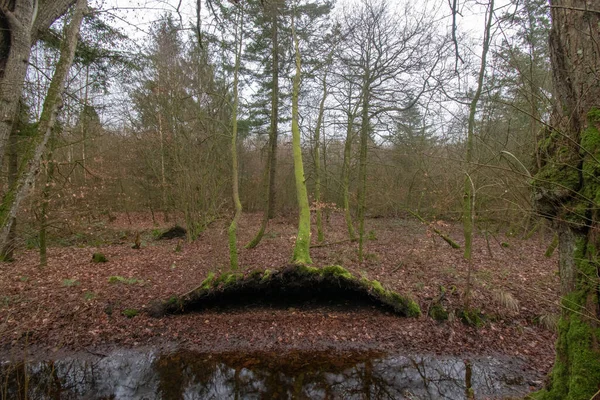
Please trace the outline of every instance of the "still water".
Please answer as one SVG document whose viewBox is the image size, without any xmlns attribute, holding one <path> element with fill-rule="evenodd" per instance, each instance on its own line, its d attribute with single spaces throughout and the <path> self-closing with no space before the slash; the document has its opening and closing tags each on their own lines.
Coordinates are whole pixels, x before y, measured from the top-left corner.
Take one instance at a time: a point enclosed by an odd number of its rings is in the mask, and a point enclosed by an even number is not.
<svg viewBox="0 0 600 400">
<path fill-rule="evenodd" d="M 480 357 L 460 358 L 432 356 L 411 356 L 374 353 L 293 352 L 284 354 L 264 353 L 238 354 L 212 354 L 184 351 L 162 354 L 152 351 L 123 350 L 95 359 L 76 357 L 27 365 L 6 363 L 0 367 L 1 387 L 0 399 L 222 399 L 465 399 L 472 395 L 476 399 L 521 397 L 530 391 L 531 382 L 540 378 L 525 370 L 522 360 L 507 358 Z"/>
</svg>

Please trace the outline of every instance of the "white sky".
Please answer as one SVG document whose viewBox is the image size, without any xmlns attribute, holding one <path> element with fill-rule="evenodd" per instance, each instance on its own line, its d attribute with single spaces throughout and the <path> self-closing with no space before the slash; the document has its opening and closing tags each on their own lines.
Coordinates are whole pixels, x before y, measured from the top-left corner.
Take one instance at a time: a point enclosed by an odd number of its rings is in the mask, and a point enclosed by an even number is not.
<svg viewBox="0 0 600 400">
<path fill-rule="evenodd" d="M 185 25 L 195 20 L 195 0 L 92 0 L 93 6 L 106 11 L 118 18 L 120 26 L 129 33 L 137 36 L 147 32 L 152 23 L 166 12 L 171 12 L 175 15 L 180 15 Z M 484 24 L 483 15 L 485 11 L 483 7 L 474 5 L 474 0 L 461 0 L 459 4 L 462 16 L 458 18 L 459 28 L 463 31 L 471 33 L 474 37 L 480 37 Z M 430 8 L 436 8 L 440 10 L 441 23 L 449 24 L 449 18 L 442 18 L 450 16 L 448 0 L 431 0 L 429 1 L 412 1 L 415 7 L 421 8 L 428 3 Z M 496 0 L 495 8 L 498 10 L 506 7 L 510 0 Z M 335 3 L 338 9 L 356 0 L 339 0 Z M 391 5 L 400 5 L 405 4 L 406 0 L 388 0 Z M 206 11 L 205 0 L 202 0 L 204 11 Z"/>
<path fill-rule="evenodd" d="M 161 15 L 170 12 L 187 27 L 196 20 L 196 0 L 90 0 L 92 6 L 105 12 L 114 18 L 113 24 L 119 27 L 133 39 L 139 45 L 143 47 L 146 43 L 146 36 L 152 24 L 160 19 Z M 458 0 L 461 14 L 457 21 L 459 31 L 466 34 L 469 39 L 473 41 L 474 45 L 469 47 L 472 56 L 479 58 L 481 37 L 483 36 L 485 7 L 475 4 L 476 0 Z M 409 2 L 420 11 L 425 7 L 436 12 L 441 30 L 448 30 L 451 24 L 450 11 L 448 0 L 387 0 L 392 7 L 399 7 Z M 495 0 L 495 7 L 497 16 L 506 11 L 510 0 Z M 341 9 L 361 0 L 337 0 L 335 13 Z M 206 4 L 206 0 L 202 0 L 203 14 L 203 26 L 206 30 L 209 19 Z"/>
</svg>

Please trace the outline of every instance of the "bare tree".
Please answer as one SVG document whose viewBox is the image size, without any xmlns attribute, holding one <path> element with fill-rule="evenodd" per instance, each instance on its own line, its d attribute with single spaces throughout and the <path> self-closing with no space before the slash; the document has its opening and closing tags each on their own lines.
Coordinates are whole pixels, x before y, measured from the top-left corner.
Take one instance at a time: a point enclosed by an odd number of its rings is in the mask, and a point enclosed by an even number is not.
<svg viewBox="0 0 600 400">
<path fill-rule="evenodd" d="M 62 101 L 62 95 L 67 75 L 73 61 L 80 27 L 84 14 L 87 10 L 87 0 L 77 0 L 73 17 L 65 34 L 65 38 L 61 47 L 60 57 L 53 77 L 51 81 L 40 118 L 38 129 L 29 150 L 24 156 L 22 163 L 25 167 L 19 172 L 18 177 L 13 186 L 11 186 L 3 197 L 0 209 L 0 248 L 4 248 L 9 239 L 10 232 L 20 204 L 29 192 L 39 171 L 40 161 L 46 149 L 46 145 L 51 135 L 55 122 L 57 113 Z"/>
<path fill-rule="evenodd" d="M 475 119 L 479 100 L 483 89 L 486 67 L 487 55 L 490 47 L 492 23 L 494 11 L 494 0 L 490 0 L 487 10 L 482 53 L 480 66 L 478 77 L 476 90 L 469 106 L 469 112 L 467 133 L 465 154 L 466 168 L 464 181 L 463 214 L 463 227 L 465 243 L 464 257 L 468 262 L 467 283 L 465 293 L 465 308 L 468 310 L 469 306 L 471 283 L 472 259 L 472 243 L 474 223 L 474 218 L 475 196 L 476 191 L 474 179 L 471 173 L 471 163 L 473 159 L 475 127 Z"/>
<path fill-rule="evenodd" d="M 345 23 L 347 31 L 343 50 L 341 54 L 342 62 L 350 68 L 351 72 L 346 79 L 359 83 L 361 95 L 360 142 L 358 185 L 359 261 L 363 258 L 364 237 L 365 227 L 367 167 L 367 152 L 369 144 L 373 139 L 374 127 L 373 121 L 377 121 L 394 112 L 408 109 L 416 103 L 427 87 L 428 78 L 435 69 L 440 55 L 439 48 L 440 44 L 436 39 L 431 23 L 424 14 L 414 16 L 405 8 L 403 14 L 395 15 L 384 0 L 364 0 L 358 10 L 354 9 L 345 16 Z"/>
</svg>

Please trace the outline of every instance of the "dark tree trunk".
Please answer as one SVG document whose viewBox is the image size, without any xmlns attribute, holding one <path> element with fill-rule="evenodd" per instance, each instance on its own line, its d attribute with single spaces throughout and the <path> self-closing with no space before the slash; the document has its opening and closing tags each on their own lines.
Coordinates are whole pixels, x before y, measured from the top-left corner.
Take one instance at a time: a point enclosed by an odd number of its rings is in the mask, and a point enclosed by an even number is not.
<svg viewBox="0 0 600 400">
<path fill-rule="evenodd" d="M 21 126 L 20 121 L 17 121 L 12 130 L 9 138 L 8 153 L 8 188 L 15 184 L 18 176 L 18 136 Z M 7 240 L 0 252 L 0 260 L 5 261 L 11 261 L 15 258 L 13 254 L 15 248 L 16 230 L 17 226 L 16 221 L 14 221 L 9 232 Z"/>
<path fill-rule="evenodd" d="M 271 50 L 272 56 L 272 81 L 271 104 L 271 118 L 270 123 L 267 164 L 265 171 L 265 184 L 266 188 L 265 207 L 264 213 L 259 230 L 251 242 L 246 245 L 246 248 L 255 248 L 261 241 L 267 226 L 268 220 L 274 217 L 276 191 L 275 186 L 277 157 L 278 137 L 279 105 L 279 59 L 278 16 L 279 10 L 276 0 L 271 6 L 272 18 L 272 46 Z"/>
<path fill-rule="evenodd" d="M 600 393 L 600 311 L 599 304 L 600 274 L 598 260 L 600 240 L 599 230 L 600 174 L 600 46 L 600 12 L 586 9 L 595 2 L 581 0 L 551 0 L 552 27 L 549 41 L 556 101 L 551 120 L 550 139 L 543 142 L 540 147 L 542 168 L 536 176 L 536 197 L 538 210 L 555 221 L 559 236 L 562 313 L 559 325 L 556 360 L 549 387 L 537 395 L 544 399 L 591 399 Z"/>
</svg>

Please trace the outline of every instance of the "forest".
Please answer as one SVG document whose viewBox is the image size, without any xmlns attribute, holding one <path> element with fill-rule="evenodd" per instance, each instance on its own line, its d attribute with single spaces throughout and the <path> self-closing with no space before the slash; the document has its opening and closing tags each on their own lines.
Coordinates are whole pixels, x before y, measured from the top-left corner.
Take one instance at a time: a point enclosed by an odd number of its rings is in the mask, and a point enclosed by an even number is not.
<svg viewBox="0 0 600 400">
<path fill-rule="evenodd" d="M 600 3 L 583 0 L 0 0 L 0 399 L 152 399 L 259 398 L 600 400 L 600 207 Z"/>
</svg>

